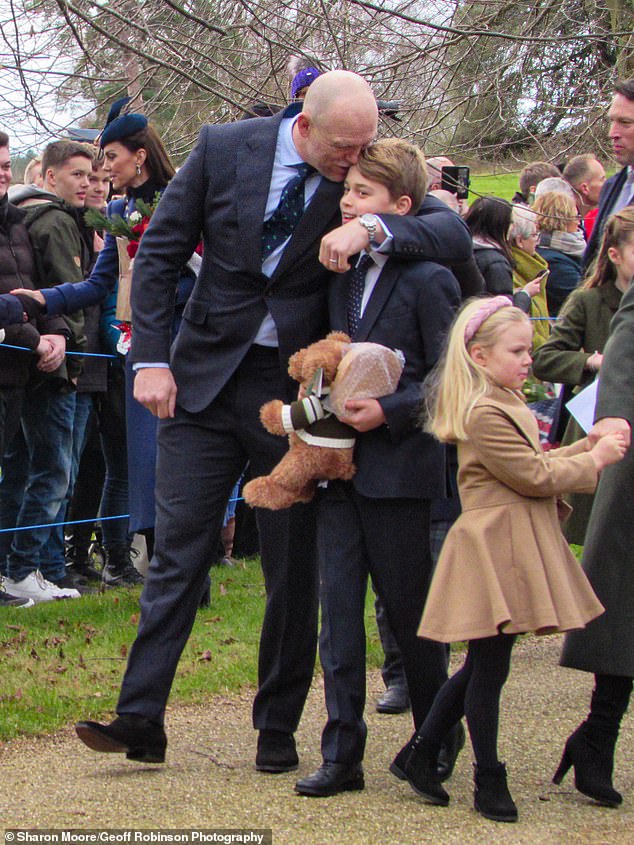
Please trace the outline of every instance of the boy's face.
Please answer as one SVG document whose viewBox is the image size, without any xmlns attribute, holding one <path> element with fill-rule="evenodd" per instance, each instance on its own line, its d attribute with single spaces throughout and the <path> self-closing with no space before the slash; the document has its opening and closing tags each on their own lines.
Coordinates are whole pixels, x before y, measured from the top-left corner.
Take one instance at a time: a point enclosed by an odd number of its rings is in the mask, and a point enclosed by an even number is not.
<svg viewBox="0 0 634 845">
<path fill-rule="evenodd" d="M 89 158 L 80 155 L 70 157 L 63 165 L 53 168 L 48 168 L 46 176 L 46 187 L 66 202 L 75 207 L 83 208 L 87 191 L 89 186 L 89 178 L 92 172 L 92 164 Z"/>
<path fill-rule="evenodd" d="M 8 147 L 2 147 L 0 150 L 0 199 L 3 199 L 7 193 L 12 177 L 10 156 Z"/>
<path fill-rule="evenodd" d="M 363 176 L 357 166 L 351 166 L 344 183 L 344 192 L 340 202 L 340 207 L 344 224 L 366 213 L 377 214 L 384 213 L 407 214 L 411 206 L 411 201 L 409 197 L 404 197 L 394 200 L 386 186 Z"/>
<path fill-rule="evenodd" d="M 86 208 L 95 208 L 101 211 L 105 206 L 110 184 L 110 178 L 108 173 L 103 168 L 99 167 L 95 170 L 93 170 L 89 178 L 89 187 L 85 199 L 85 204 Z"/>
</svg>

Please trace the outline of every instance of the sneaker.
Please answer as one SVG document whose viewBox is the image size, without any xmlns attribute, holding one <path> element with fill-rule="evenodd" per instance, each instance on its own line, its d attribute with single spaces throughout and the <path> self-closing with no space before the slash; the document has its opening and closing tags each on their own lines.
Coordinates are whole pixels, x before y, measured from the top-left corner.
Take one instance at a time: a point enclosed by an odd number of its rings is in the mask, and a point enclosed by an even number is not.
<svg viewBox="0 0 634 845">
<path fill-rule="evenodd" d="M 15 596 L 5 591 L 2 578 L 0 578 L 0 607 L 15 607 L 24 608 L 34 606 L 34 599 Z"/>
<path fill-rule="evenodd" d="M 9 588 L 12 595 L 18 597 L 31 599 L 35 603 L 68 598 L 80 598 L 80 593 L 74 588 L 59 587 L 51 582 L 46 580 L 37 569 L 23 579 L 17 582 L 9 578 L 5 578 L 5 583 Z"/>
</svg>

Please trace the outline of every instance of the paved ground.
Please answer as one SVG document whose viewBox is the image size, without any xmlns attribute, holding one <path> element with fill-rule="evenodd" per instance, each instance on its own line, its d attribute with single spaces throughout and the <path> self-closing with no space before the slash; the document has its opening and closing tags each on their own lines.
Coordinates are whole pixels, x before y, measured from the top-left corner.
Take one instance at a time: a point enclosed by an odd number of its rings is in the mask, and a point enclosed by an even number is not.
<svg viewBox="0 0 634 845">
<path fill-rule="evenodd" d="M 411 732 L 410 716 L 377 716 L 370 707 L 365 791 L 320 800 L 296 796 L 292 788 L 297 777 L 311 772 L 319 763 L 319 738 L 323 715 L 323 696 L 319 682 L 315 683 L 297 739 L 301 758 L 299 773 L 274 776 L 255 773 L 253 766 L 255 736 L 250 726 L 250 695 L 213 699 L 207 707 L 176 707 L 168 713 L 169 752 L 165 766 L 145 766 L 128 762 L 120 755 L 98 755 L 81 745 L 71 729 L 37 740 L 20 740 L 0 746 L 0 828 L 135 828 L 140 829 L 271 828 L 274 845 L 384 845 L 596 845 L 634 845 L 634 733 L 629 715 L 618 747 L 616 785 L 625 795 L 624 805 L 616 810 L 596 806 L 574 790 L 570 775 L 560 788 L 549 783 L 565 738 L 586 711 L 592 677 L 557 667 L 560 638 L 526 639 L 518 647 L 503 702 L 501 753 L 509 768 L 511 789 L 520 811 L 520 823 L 508 825 L 485 821 L 472 810 L 471 753 L 465 748 L 448 787 L 452 799 L 449 808 L 430 807 L 387 771 L 390 760 Z M 378 672 L 370 675 L 370 704 L 381 688 Z"/>
</svg>

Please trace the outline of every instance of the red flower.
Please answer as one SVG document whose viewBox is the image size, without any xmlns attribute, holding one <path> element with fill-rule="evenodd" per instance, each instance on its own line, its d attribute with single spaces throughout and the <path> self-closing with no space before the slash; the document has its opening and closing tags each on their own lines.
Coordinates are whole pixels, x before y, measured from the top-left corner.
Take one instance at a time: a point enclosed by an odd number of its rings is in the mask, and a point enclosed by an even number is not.
<svg viewBox="0 0 634 845">
<path fill-rule="evenodd" d="M 142 221 L 132 226 L 131 230 L 135 240 L 130 239 L 127 248 L 128 255 L 131 259 L 135 257 L 139 244 L 141 238 L 148 226 L 150 221 L 150 217 L 143 217 Z"/>
</svg>

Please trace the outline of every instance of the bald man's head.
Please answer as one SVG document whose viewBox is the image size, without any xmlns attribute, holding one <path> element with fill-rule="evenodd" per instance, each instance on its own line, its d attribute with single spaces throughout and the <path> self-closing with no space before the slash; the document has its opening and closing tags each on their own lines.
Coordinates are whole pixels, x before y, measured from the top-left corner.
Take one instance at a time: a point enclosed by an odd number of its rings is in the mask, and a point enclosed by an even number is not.
<svg viewBox="0 0 634 845">
<path fill-rule="evenodd" d="M 303 159 L 330 180 L 340 182 L 345 179 L 349 167 L 356 163 L 362 150 L 374 140 L 377 131 L 378 111 L 375 98 L 367 82 L 360 76 L 348 71 L 337 70 L 326 73 L 316 79 L 307 90 L 302 112 L 298 117 L 293 130 L 293 138 L 296 147 Z"/>
</svg>

